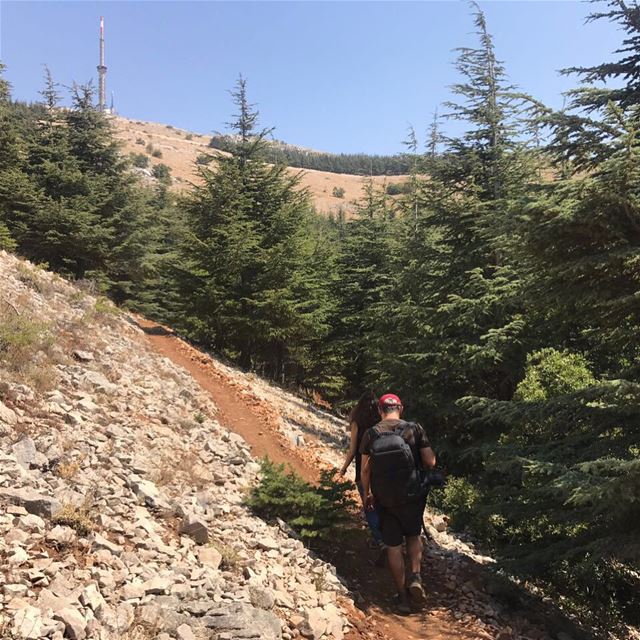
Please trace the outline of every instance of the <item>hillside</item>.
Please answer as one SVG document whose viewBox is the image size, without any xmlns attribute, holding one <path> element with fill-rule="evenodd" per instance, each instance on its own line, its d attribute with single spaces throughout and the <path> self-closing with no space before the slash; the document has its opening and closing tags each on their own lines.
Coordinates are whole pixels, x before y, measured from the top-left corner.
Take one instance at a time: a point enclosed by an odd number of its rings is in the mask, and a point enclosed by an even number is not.
<svg viewBox="0 0 640 640">
<path fill-rule="evenodd" d="M 147 153 L 151 166 L 163 163 L 170 167 L 174 186 L 178 190 L 187 188 L 190 182 L 197 181 L 195 158 L 204 153 L 215 154 L 219 152 L 209 148 L 210 135 L 198 134 L 175 128 L 169 125 L 131 120 L 121 117 L 113 118 L 117 137 L 123 144 L 123 153 Z M 347 212 L 353 209 L 352 202 L 361 198 L 364 194 L 364 180 L 362 176 L 334 173 L 312 170 L 303 171 L 302 185 L 310 189 L 316 208 L 322 213 L 329 214 L 342 208 Z M 373 183 L 382 187 L 391 182 L 406 182 L 407 176 L 373 176 Z M 145 150 L 148 144 L 163 154 L 160 158 L 154 157 Z M 344 196 L 340 198 L 332 195 L 335 189 L 344 189 Z M 292 173 L 300 173 L 299 169 L 291 168 Z"/>
<path fill-rule="evenodd" d="M 541 640 L 554 637 L 488 593 L 490 559 L 474 553 L 473 548 L 448 534 L 442 517 L 428 515 L 431 542 L 424 557 L 430 588 L 427 611 L 403 620 L 388 613 L 390 579 L 371 567 L 360 516 L 354 513 L 354 534 L 316 555 L 308 551 L 284 523 L 269 524 L 254 516 L 244 504 L 247 488 L 255 482 L 259 469 L 255 454 L 289 462 L 309 479 L 321 468 L 336 465 L 343 455 L 344 427 L 340 420 L 249 374 L 241 373 L 190 347 L 163 328 L 126 313 L 53 275 L 0 251 L 0 276 L 5 284 L 0 301 L 0 458 L 0 567 L 3 637 L 33 638 L 230 639 L 353 638 L 403 639 L 526 638 Z M 530 608 L 529 616 L 541 619 L 541 614 Z"/>
<path fill-rule="evenodd" d="M 244 493 L 259 469 L 243 439 L 219 425 L 216 406 L 187 373 L 150 349 L 140 328 L 104 300 L 96 300 L 58 278 L 1 253 L 0 276 L 4 284 L 0 306 L 0 352 L 3 367 L 0 409 L 0 577 L 4 630 L 22 638 L 161 638 L 226 637 L 281 638 L 293 614 L 309 612 L 324 622 L 330 637 L 341 638 L 347 625 L 342 602 L 346 590 L 330 566 L 311 555 L 298 540 L 254 517 L 243 504 Z"/>
</svg>

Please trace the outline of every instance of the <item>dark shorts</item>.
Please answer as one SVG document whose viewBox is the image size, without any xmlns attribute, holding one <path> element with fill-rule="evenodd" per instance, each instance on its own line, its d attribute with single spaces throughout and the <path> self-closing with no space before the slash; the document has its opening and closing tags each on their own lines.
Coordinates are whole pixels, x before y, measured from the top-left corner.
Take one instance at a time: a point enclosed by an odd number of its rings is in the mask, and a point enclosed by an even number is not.
<svg viewBox="0 0 640 640">
<path fill-rule="evenodd" d="M 412 537 L 419 536 L 421 531 L 423 520 L 423 514 L 425 506 L 424 502 L 420 501 L 389 509 L 384 507 L 378 506 L 383 542 L 388 546 L 397 546 L 402 544 L 404 537 Z"/>
</svg>

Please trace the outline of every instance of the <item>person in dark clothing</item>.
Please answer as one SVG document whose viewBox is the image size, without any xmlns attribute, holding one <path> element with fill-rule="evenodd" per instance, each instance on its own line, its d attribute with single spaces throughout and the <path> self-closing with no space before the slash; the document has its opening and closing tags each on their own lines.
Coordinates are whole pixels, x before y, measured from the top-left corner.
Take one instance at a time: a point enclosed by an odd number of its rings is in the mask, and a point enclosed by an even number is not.
<svg viewBox="0 0 640 640">
<path fill-rule="evenodd" d="M 378 422 L 380 418 L 377 405 L 377 398 L 373 391 L 368 391 L 363 394 L 356 405 L 352 409 L 349 415 L 350 439 L 350 445 L 347 455 L 340 471 L 340 475 L 344 476 L 351 463 L 355 458 L 355 482 L 364 505 L 364 497 L 361 479 L 361 464 L 360 443 L 367 430 Z M 381 550 L 381 556 L 376 564 L 382 564 L 384 559 L 383 553 L 385 548 L 382 538 L 378 513 L 375 507 L 363 511 L 375 545 Z"/>
<path fill-rule="evenodd" d="M 376 482 L 376 478 L 372 478 L 372 457 L 375 439 L 388 434 L 398 434 L 410 449 L 416 469 L 427 469 L 435 466 L 436 458 L 425 432 L 419 424 L 406 422 L 401 419 L 403 407 L 399 397 L 393 394 L 385 394 L 378 402 L 379 415 L 383 419 L 365 433 L 361 440 L 360 451 L 362 458 L 361 478 L 363 489 L 365 509 L 376 508 L 379 516 L 383 541 L 387 546 L 387 561 L 398 591 L 395 601 L 398 611 L 402 613 L 411 612 L 408 594 L 419 604 L 424 603 L 425 595 L 420 575 L 422 552 L 420 535 L 425 504 L 424 498 L 409 498 L 398 506 L 388 507 L 383 506 L 372 491 L 372 479 Z M 405 541 L 409 563 L 410 577 L 407 585 L 405 571 L 405 564 L 402 548 L 403 539 Z"/>
</svg>

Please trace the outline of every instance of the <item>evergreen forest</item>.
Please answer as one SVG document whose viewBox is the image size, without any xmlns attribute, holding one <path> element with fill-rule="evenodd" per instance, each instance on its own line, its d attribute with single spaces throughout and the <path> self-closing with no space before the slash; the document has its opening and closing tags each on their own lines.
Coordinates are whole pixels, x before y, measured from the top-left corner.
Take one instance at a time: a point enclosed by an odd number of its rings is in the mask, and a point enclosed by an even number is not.
<svg viewBox="0 0 640 640">
<path fill-rule="evenodd" d="M 448 488 L 434 498 L 435 506 L 449 514 L 454 528 L 466 531 L 497 560 L 500 570 L 552 599 L 606 637 L 640 625 L 640 43 L 640 6 L 637 1 L 603 0 L 589 19 L 612 21 L 621 33 L 618 50 L 597 66 L 565 69 L 576 82 L 561 111 L 553 110 L 511 85 L 480 7 L 471 3 L 477 45 L 456 51 L 452 102 L 441 107 L 424 147 L 411 137 L 407 155 L 411 186 L 396 198 L 369 185 L 353 219 L 319 217 L 297 174 L 287 171 L 282 154 L 272 163 L 271 129 L 262 127 L 242 76 L 233 91 L 232 153 L 197 167 L 202 180 L 189 191 L 177 196 L 162 180 L 150 187 L 137 179 L 129 158 L 120 152 L 108 117 L 96 109 L 92 85 L 71 87 L 71 108 L 60 109 L 60 88 L 47 71 L 38 104 L 13 102 L 9 83 L 0 79 L 0 245 L 111 297 L 116 303 L 171 325 L 181 334 L 239 366 L 340 408 L 348 407 L 366 389 L 399 393 L 410 416 L 423 423 L 449 476 Z M 444 117 L 461 121 L 465 132 L 453 138 L 445 134 Z"/>
<path fill-rule="evenodd" d="M 412 167 L 412 158 L 406 154 L 400 154 L 392 156 L 374 155 L 361 153 L 357 154 L 335 154 L 310 150 L 276 140 L 266 139 L 262 158 L 271 163 L 283 163 L 291 167 L 338 173 L 368 176 L 391 175 L 401 175 L 408 174 Z M 208 147 L 232 153 L 236 153 L 239 140 L 235 135 L 215 134 L 210 141 Z"/>
</svg>

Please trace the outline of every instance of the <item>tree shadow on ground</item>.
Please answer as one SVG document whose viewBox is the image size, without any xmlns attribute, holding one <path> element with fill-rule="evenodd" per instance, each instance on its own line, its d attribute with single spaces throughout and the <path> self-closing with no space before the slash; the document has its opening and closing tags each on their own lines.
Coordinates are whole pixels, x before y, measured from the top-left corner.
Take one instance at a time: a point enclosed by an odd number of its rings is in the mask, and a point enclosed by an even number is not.
<svg viewBox="0 0 640 640">
<path fill-rule="evenodd" d="M 492 568 L 454 550 L 445 548 L 432 539 L 425 539 L 422 569 L 423 582 L 427 596 L 426 604 L 408 616 L 397 616 L 392 603 L 395 590 L 389 569 L 375 566 L 379 552 L 369 544 L 370 535 L 355 513 L 349 528 L 338 536 L 339 544 L 335 540 L 320 542 L 314 550 L 319 557 L 335 566 L 339 576 L 344 579 L 358 607 L 368 616 L 378 612 L 393 619 L 396 624 L 421 638 L 500 638 L 504 640 L 511 638 L 541 640 L 554 638 L 561 632 L 568 634 L 573 640 L 593 638 L 592 634 L 565 617 L 554 605 L 532 596 L 516 585 L 498 577 Z M 435 623 L 439 626 L 437 635 L 431 628 Z"/>
</svg>

